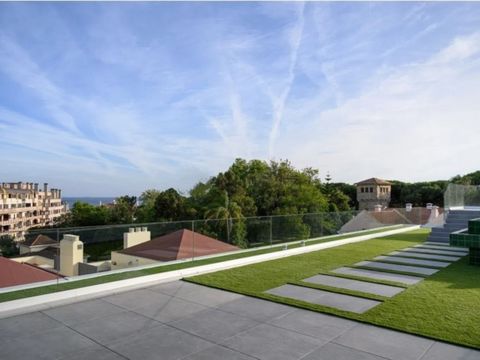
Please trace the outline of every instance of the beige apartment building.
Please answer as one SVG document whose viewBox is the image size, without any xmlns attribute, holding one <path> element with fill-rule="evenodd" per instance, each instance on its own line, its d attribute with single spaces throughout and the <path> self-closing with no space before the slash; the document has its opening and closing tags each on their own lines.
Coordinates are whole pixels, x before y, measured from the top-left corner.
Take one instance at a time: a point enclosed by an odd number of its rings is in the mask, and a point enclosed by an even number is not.
<svg viewBox="0 0 480 360">
<path fill-rule="evenodd" d="M 27 183 L 20 182 L 16 183 L 0 183 L 0 235 L 10 235 L 19 240 L 23 240 L 25 232 L 32 227 L 53 225 L 58 219 L 62 215 L 66 213 L 66 207 L 61 200 L 61 189 L 48 189 L 48 183 L 44 184 L 43 189 L 39 189 L 38 183 Z"/>
</svg>

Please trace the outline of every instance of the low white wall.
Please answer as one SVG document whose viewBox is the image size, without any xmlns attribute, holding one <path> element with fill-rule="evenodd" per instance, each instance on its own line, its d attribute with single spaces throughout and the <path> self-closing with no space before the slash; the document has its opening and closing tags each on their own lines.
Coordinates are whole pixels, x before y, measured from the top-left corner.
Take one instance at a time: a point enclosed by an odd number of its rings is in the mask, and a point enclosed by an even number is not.
<svg viewBox="0 0 480 360">
<path fill-rule="evenodd" d="M 139 257 L 134 256 L 113 251 L 111 254 L 111 268 L 112 270 L 128 268 L 136 268 L 143 265 L 156 264 L 158 265 L 161 262 L 150 259 Z"/>
</svg>

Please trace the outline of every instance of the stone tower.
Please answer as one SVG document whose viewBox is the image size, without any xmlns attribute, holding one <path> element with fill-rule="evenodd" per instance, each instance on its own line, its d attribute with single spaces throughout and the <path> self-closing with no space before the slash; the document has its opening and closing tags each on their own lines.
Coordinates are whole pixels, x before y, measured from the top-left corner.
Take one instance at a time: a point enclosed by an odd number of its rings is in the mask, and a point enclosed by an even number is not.
<svg viewBox="0 0 480 360">
<path fill-rule="evenodd" d="M 371 178 L 366 180 L 359 182 L 355 184 L 357 188 L 357 200 L 359 204 L 359 210 L 378 210 L 388 208 L 391 197 L 391 183 L 387 181 L 381 179 L 375 178 Z"/>
</svg>

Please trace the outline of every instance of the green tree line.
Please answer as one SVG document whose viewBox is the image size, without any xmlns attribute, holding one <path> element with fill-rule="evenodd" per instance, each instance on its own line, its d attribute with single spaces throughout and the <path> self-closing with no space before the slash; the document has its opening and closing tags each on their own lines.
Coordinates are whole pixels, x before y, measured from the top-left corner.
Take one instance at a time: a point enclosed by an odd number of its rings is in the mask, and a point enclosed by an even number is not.
<svg viewBox="0 0 480 360">
<path fill-rule="evenodd" d="M 190 220 L 199 220 L 197 230 L 243 247 L 247 247 L 246 238 L 260 241 L 272 234 L 265 234 L 267 227 L 262 219 L 254 220 L 245 218 L 268 216 L 275 216 L 273 226 L 274 237 L 279 237 L 283 234 L 291 234 L 291 238 L 304 238 L 318 234 L 323 235 L 337 231 L 340 224 L 348 220 L 341 218 L 341 213 L 357 209 L 356 190 L 355 185 L 331 182 L 329 176 L 322 182 L 315 168 L 295 169 L 288 160 L 265 162 L 267 161 L 237 159 L 225 172 L 221 172 L 205 182 L 198 182 L 186 195 L 173 188 L 164 190 L 150 189 L 143 192 L 138 199 L 133 196 L 122 196 L 116 199 L 114 204 L 96 206 L 80 202 L 75 203 L 70 212 L 61 219 L 57 226 L 66 227 Z M 449 181 L 439 181 L 408 183 L 392 180 L 391 207 L 403 207 L 408 202 L 416 206 L 423 206 L 430 202 L 443 207 L 443 194 Z M 453 177 L 450 181 L 461 184 L 480 184 L 480 171 L 466 175 Z M 332 215 L 321 220 L 304 214 L 327 213 Z M 281 217 L 290 214 L 298 214 L 299 216 Z"/>
</svg>

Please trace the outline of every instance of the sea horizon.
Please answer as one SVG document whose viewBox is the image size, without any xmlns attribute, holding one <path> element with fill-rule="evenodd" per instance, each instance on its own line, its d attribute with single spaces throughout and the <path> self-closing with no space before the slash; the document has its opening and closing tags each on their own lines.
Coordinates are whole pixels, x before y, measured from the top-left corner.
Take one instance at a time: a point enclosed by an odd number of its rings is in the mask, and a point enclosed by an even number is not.
<svg viewBox="0 0 480 360">
<path fill-rule="evenodd" d="M 67 197 L 62 197 L 62 200 L 66 202 L 70 208 L 72 207 L 74 203 L 79 201 L 82 202 L 89 203 L 87 204 L 98 206 L 104 204 L 112 203 L 116 198 L 117 197 L 105 197 L 85 196 L 65 196 Z"/>
</svg>

